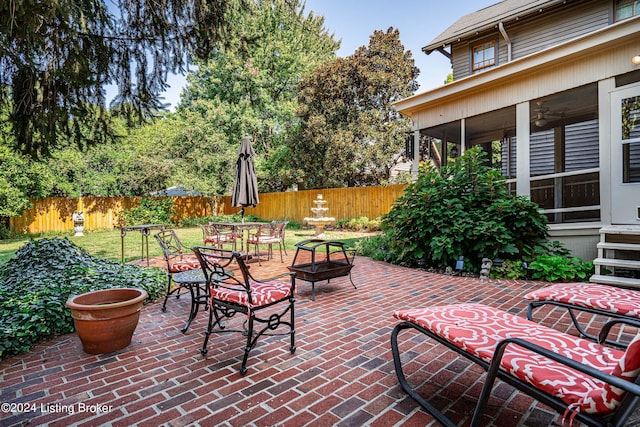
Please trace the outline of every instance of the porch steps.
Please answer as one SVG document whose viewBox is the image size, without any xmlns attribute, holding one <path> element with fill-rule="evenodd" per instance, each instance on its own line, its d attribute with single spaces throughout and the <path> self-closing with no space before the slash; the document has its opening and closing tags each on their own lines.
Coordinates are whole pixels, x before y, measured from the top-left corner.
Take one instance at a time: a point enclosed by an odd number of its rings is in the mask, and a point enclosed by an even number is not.
<svg viewBox="0 0 640 427">
<path fill-rule="evenodd" d="M 592 282 L 624 287 L 640 288 L 640 226 L 612 226 L 600 228 L 600 242 L 597 244 L 598 256 L 594 261 L 595 273 L 589 280 Z M 605 269 L 612 274 L 603 274 Z"/>
</svg>

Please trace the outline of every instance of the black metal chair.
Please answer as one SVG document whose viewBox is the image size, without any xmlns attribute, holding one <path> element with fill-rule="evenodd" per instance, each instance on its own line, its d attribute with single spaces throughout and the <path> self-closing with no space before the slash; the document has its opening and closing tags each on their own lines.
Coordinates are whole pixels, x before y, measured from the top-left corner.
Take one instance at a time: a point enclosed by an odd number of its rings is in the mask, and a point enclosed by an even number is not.
<svg viewBox="0 0 640 427">
<path fill-rule="evenodd" d="M 267 261 L 273 257 L 273 245 L 275 244 L 279 245 L 279 247 L 281 262 L 284 262 L 282 254 L 284 243 L 284 230 L 287 223 L 271 224 L 264 223 L 266 224 L 261 225 L 254 231 L 250 231 L 247 240 L 247 252 L 252 244 L 253 245 L 255 254 L 258 259 L 259 264 L 261 265 L 261 260 L 259 252 L 259 246 L 264 245 L 268 246 Z"/>
<path fill-rule="evenodd" d="M 236 250 L 236 241 L 242 237 L 242 235 L 238 233 L 231 227 L 224 227 L 210 223 L 208 224 L 201 224 L 200 226 L 203 232 L 203 244 L 206 246 L 211 246 L 223 248 L 225 244 L 230 244 L 233 250 Z"/>
<path fill-rule="evenodd" d="M 176 292 L 176 298 L 180 297 L 180 291 L 183 287 L 189 289 L 193 297 L 193 284 L 188 282 L 179 283 L 175 289 L 171 289 L 174 275 L 182 272 L 201 268 L 198 258 L 187 248 L 181 243 L 174 230 L 170 229 L 161 231 L 154 235 L 162 250 L 164 258 L 167 264 L 167 272 L 168 278 L 167 291 L 162 308 L 162 312 L 166 311 L 166 304 L 169 296 Z"/>
<path fill-rule="evenodd" d="M 286 249 L 285 241 L 286 237 L 285 235 L 286 233 L 286 227 L 290 221 L 286 220 L 273 220 L 271 223 L 273 227 L 279 226 L 281 227 L 280 232 L 283 244 L 283 248 L 285 255 L 288 255 Z"/>
<path fill-rule="evenodd" d="M 195 247 L 194 252 L 199 259 L 209 288 L 209 320 L 205 338 L 201 352 L 204 356 L 208 352 L 207 347 L 209 337 L 212 333 L 229 332 L 240 332 L 247 336 L 240 372 L 243 376 L 247 372 L 246 365 L 250 351 L 255 347 L 258 340 L 262 335 L 290 335 L 290 353 L 295 353 L 295 315 L 294 311 L 295 293 L 295 273 L 286 273 L 267 279 L 255 279 L 249 272 L 242 255 L 238 252 L 208 247 Z M 248 316 L 241 329 L 227 330 L 222 321 L 234 317 L 238 312 Z M 241 274 L 232 276 L 225 267 L 229 266 L 233 261 Z M 281 304 L 282 310 L 268 310 L 266 316 L 261 316 L 263 310 Z M 271 333 L 281 326 L 287 327 L 287 331 L 279 334 Z"/>
</svg>

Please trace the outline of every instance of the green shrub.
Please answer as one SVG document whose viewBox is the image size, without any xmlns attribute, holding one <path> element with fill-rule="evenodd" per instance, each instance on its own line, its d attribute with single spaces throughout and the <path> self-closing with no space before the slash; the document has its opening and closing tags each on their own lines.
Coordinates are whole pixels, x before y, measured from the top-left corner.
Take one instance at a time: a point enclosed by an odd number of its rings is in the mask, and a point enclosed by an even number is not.
<svg viewBox="0 0 640 427">
<path fill-rule="evenodd" d="M 546 219 L 538 210 L 538 206 L 526 198 L 509 193 L 499 170 L 486 167 L 486 154 L 478 147 L 473 147 L 457 160 L 439 171 L 428 163 L 422 165 L 416 182 L 407 187 L 403 195 L 397 199 L 389 213 L 383 217 L 382 227 L 388 238 L 391 262 L 412 265 L 423 258 L 429 266 L 442 268 L 448 266 L 453 267 L 460 256 L 465 256 L 465 270 L 478 271 L 483 257 L 509 259 L 517 259 L 528 253 L 532 253 L 535 246 L 545 240 L 547 233 Z"/>
<path fill-rule="evenodd" d="M 5 223 L 0 221 L 0 240 L 5 240 L 10 238 L 11 236 L 10 230 L 9 229 L 5 224 Z"/>
<path fill-rule="evenodd" d="M 521 260 L 504 260 L 501 266 L 494 266 L 491 271 L 491 278 L 501 278 L 511 280 L 521 279 L 526 277 L 526 271 Z"/>
<path fill-rule="evenodd" d="M 126 265 L 92 256 L 66 239 L 54 238 L 32 241 L 22 246 L 10 260 L 3 265 L 0 274 L 0 359 L 8 355 L 27 351 L 36 343 L 48 337 L 73 332 L 73 322 L 70 312 L 65 305 L 68 297 L 93 290 L 122 287 L 143 288 L 149 293 L 149 299 L 154 299 L 163 294 L 166 286 L 166 273 L 160 269 Z"/>
<path fill-rule="evenodd" d="M 594 267 L 593 262 L 583 262 L 579 257 L 568 257 L 560 255 L 550 255 L 542 254 L 537 257 L 535 261 L 531 262 L 528 267 L 531 272 L 531 279 L 553 282 L 558 281 L 568 282 L 573 281 L 582 281 L 588 279 L 594 272 Z"/>
<path fill-rule="evenodd" d="M 380 261 L 391 262 L 390 253 L 388 249 L 389 243 L 387 234 L 379 234 L 372 236 L 363 238 L 358 240 L 356 244 L 356 250 L 358 254 Z"/>
<path fill-rule="evenodd" d="M 137 206 L 124 211 L 120 215 L 122 222 L 127 226 L 150 224 L 163 224 L 168 225 L 173 224 L 173 219 L 176 214 L 172 198 L 156 198 L 142 197 Z"/>
<path fill-rule="evenodd" d="M 340 220 L 336 222 L 336 228 L 340 229 L 356 231 L 379 231 L 381 224 L 381 218 L 376 218 L 371 220 L 367 217 L 358 217 L 360 218 L 355 218 Z"/>
</svg>

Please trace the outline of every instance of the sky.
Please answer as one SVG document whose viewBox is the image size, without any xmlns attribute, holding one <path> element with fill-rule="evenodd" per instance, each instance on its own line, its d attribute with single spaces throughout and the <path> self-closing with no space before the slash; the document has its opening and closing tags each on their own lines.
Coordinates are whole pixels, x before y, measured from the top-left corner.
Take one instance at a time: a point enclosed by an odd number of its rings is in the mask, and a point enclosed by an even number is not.
<svg viewBox="0 0 640 427">
<path fill-rule="evenodd" d="M 336 40 L 341 40 L 341 46 L 337 56 L 344 57 L 353 54 L 358 47 L 368 45 L 370 37 L 375 30 L 387 31 L 390 26 L 399 30 L 401 42 L 406 50 L 410 50 L 420 73 L 418 77 L 419 92 L 441 86 L 451 70 L 450 62 L 446 57 L 437 51 L 427 55 L 420 50 L 460 17 L 496 3 L 501 0 L 450 0 L 446 1 L 428 0 L 306 0 L 305 14 L 312 10 L 316 16 L 321 15 L 325 17 L 325 27 L 329 33 L 333 33 Z M 178 75 L 169 77 L 168 82 L 172 87 L 164 94 L 165 102 L 172 104 L 172 109 L 177 106 L 182 88 L 186 82 L 186 77 Z"/>
</svg>

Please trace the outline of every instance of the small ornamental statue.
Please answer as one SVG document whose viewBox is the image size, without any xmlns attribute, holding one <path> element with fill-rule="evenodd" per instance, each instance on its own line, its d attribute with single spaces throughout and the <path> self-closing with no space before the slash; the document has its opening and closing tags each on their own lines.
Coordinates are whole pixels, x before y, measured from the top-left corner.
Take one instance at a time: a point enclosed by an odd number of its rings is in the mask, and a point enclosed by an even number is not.
<svg viewBox="0 0 640 427">
<path fill-rule="evenodd" d="M 83 236 L 84 224 L 84 216 L 82 211 L 76 211 L 72 214 L 72 218 L 74 225 L 74 229 L 75 233 L 74 236 Z"/>
<path fill-rule="evenodd" d="M 493 265 L 493 261 L 491 259 L 487 258 L 483 258 L 482 261 L 480 273 L 480 278 L 483 279 L 489 278 L 491 269 Z"/>
</svg>

